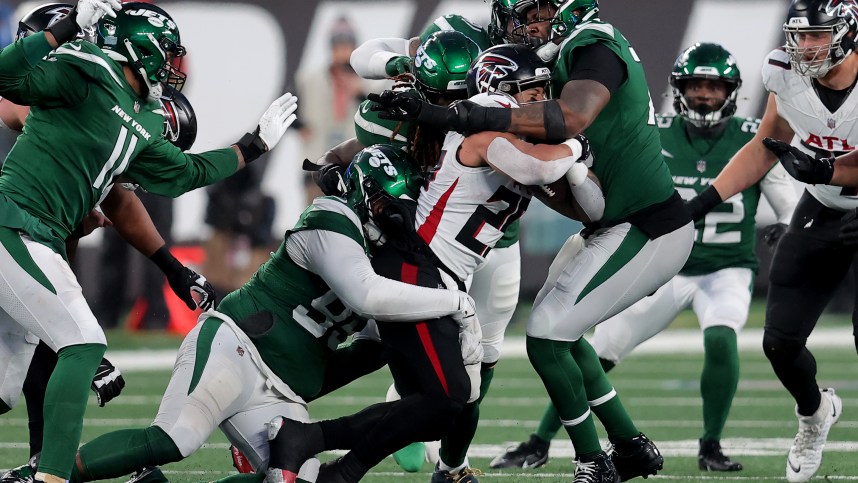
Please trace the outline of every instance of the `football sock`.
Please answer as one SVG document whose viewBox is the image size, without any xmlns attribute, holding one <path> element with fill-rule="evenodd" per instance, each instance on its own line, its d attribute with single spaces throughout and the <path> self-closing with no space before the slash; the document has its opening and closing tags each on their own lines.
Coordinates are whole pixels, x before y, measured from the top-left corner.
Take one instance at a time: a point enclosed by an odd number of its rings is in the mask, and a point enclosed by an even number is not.
<svg viewBox="0 0 858 483">
<path fill-rule="evenodd" d="M 23 392 L 25 399 L 28 417 L 30 457 L 41 451 L 44 432 L 44 424 L 43 411 L 46 388 L 57 362 L 57 354 L 44 343 L 40 341 L 35 350 L 23 386 Z"/>
<path fill-rule="evenodd" d="M 467 404 L 464 409 L 459 415 L 451 431 L 441 440 L 440 457 L 444 463 L 452 467 L 461 466 L 465 461 L 466 455 L 477 429 L 480 411 L 479 404 L 487 393 L 494 375 L 494 366 L 481 368 L 481 380 L 479 397 L 476 402 Z"/>
<path fill-rule="evenodd" d="M 528 356 L 532 365 L 542 380 L 551 399 L 554 403 L 579 457 L 591 455 L 602 451 L 587 400 L 582 372 L 572 355 L 571 350 L 576 343 L 535 338 L 527 336 L 526 340 Z"/>
<path fill-rule="evenodd" d="M 51 429 L 50 435 L 45 434 L 38 471 L 68 479 L 70 475 L 81 436 L 83 420 L 92 379 L 106 349 L 106 345 L 98 344 L 69 345 L 59 351 L 57 365 L 47 385 L 43 413 L 45 426 Z"/>
<path fill-rule="evenodd" d="M 561 427 L 560 417 L 553 403 L 549 402 L 537 428 L 535 435 L 539 438 L 545 441 L 551 441 L 557 433 Z"/>
<path fill-rule="evenodd" d="M 739 378 L 739 362 L 736 333 L 730 327 L 722 326 L 716 326 L 705 329 L 704 334 L 704 347 L 705 351 L 703 371 L 701 378 L 700 388 L 703 401 L 703 414 L 704 428 L 703 441 L 719 441 L 728 416 L 737 387 Z"/>
<path fill-rule="evenodd" d="M 592 410 L 605 428 L 609 439 L 613 442 L 625 441 L 638 436 L 640 432 L 632 421 L 603 370 L 602 365 L 595 351 L 588 341 L 582 338 L 571 348 L 571 353 L 581 370 L 588 401 Z"/>
<path fill-rule="evenodd" d="M 97 437 L 80 448 L 78 456 L 81 467 L 76 466 L 69 482 L 74 483 L 120 477 L 129 474 L 142 467 L 161 465 L 182 460 L 183 456 L 173 441 L 159 426 L 151 426 L 146 428 L 117 430 Z"/>
</svg>

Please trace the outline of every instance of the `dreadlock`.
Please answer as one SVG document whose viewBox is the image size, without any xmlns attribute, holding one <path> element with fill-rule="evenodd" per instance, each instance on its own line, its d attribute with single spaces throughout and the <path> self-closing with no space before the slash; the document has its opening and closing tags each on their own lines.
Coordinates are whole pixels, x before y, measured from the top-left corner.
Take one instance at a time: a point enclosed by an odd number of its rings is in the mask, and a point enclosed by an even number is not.
<svg viewBox="0 0 858 483">
<path fill-rule="evenodd" d="M 405 137 L 411 140 L 406 149 L 421 170 L 425 173 L 435 167 L 439 159 L 446 132 L 429 125 L 414 123 Z M 430 103 L 437 103 L 438 99 L 428 93 L 424 93 L 418 88 L 415 76 L 411 73 L 404 73 L 390 78 L 395 84 L 390 88 L 394 90 L 404 88 L 417 89 Z M 391 140 L 400 133 L 404 123 L 399 123 L 393 131 Z"/>
</svg>

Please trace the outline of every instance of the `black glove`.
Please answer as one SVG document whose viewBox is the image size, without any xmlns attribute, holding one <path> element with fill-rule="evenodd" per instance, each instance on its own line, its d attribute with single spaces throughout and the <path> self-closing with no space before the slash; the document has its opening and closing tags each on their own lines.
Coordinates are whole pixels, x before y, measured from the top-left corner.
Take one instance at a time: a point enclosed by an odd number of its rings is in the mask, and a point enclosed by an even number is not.
<svg viewBox="0 0 858 483">
<path fill-rule="evenodd" d="M 581 154 L 578 159 L 580 161 L 585 161 L 590 157 L 591 153 L 591 149 L 590 145 L 589 140 L 585 135 L 581 133 L 573 137 L 575 139 L 579 141 L 581 145 L 582 150 Z"/>
<path fill-rule="evenodd" d="M 91 384 L 91 389 L 95 392 L 99 406 L 102 407 L 111 400 L 119 395 L 125 386 L 125 382 L 119 369 L 112 365 L 107 359 L 103 358 L 96 372 Z"/>
<path fill-rule="evenodd" d="M 852 209 L 845 214 L 841 219 L 841 224 L 839 236 L 840 241 L 845 245 L 850 246 L 854 246 L 858 245 L 858 209 Z"/>
<path fill-rule="evenodd" d="M 786 231 L 788 227 L 785 223 L 774 223 L 763 228 L 762 232 L 763 240 L 770 248 L 774 248 L 777 244 L 780 239 Z"/>
<path fill-rule="evenodd" d="M 346 186 L 344 178 L 344 174 L 346 170 L 346 166 L 335 164 L 327 164 L 317 171 L 313 173 L 313 178 L 316 183 L 324 194 L 328 196 L 345 196 Z"/>
<path fill-rule="evenodd" d="M 216 292 L 206 278 L 181 264 L 169 251 L 166 244 L 149 257 L 164 273 L 173 292 L 192 310 L 198 307 L 203 310 L 207 310 L 216 304 Z M 199 304 L 195 300 L 192 293 L 197 293 L 200 297 Z"/>
<path fill-rule="evenodd" d="M 693 221 L 696 222 L 701 219 L 715 207 L 722 202 L 720 195 L 714 187 L 710 185 L 703 192 L 686 202 L 686 206 L 690 213 Z"/>
<path fill-rule="evenodd" d="M 447 124 L 451 130 L 465 134 L 469 134 L 484 131 L 493 131 L 504 132 L 508 131 L 511 124 L 512 109 L 505 108 L 485 107 L 468 100 L 463 100 L 452 103 L 447 109 Z"/>
<path fill-rule="evenodd" d="M 765 138 L 763 141 L 764 146 L 775 154 L 788 173 L 796 179 L 802 182 L 810 184 L 828 184 L 831 180 L 834 170 L 833 164 L 835 158 L 822 158 L 816 159 L 804 153 L 798 149 L 784 142 L 770 138 Z"/>
<path fill-rule="evenodd" d="M 403 121 L 417 120 L 424 103 L 425 102 L 407 91 L 401 91 L 385 90 L 380 94 L 372 93 L 368 94 L 367 99 L 376 104 L 371 107 L 372 111 L 379 112 L 379 117 L 385 119 Z"/>
</svg>

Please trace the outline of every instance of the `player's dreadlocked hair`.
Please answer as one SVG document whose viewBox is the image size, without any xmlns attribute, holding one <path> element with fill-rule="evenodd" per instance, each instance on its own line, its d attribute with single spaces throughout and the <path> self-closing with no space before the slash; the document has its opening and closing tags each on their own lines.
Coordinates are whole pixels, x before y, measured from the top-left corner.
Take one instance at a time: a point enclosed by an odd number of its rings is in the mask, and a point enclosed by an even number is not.
<svg viewBox="0 0 858 483">
<path fill-rule="evenodd" d="M 426 172 L 434 168 L 439 159 L 445 135 L 444 131 L 432 126 L 413 123 L 409 132 L 405 136 L 412 141 L 408 145 L 407 150 L 419 168 Z M 438 99 L 430 99 L 417 87 L 416 78 L 413 73 L 404 73 L 390 78 L 394 81 L 393 90 L 404 88 L 416 89 L 431 102 L 436 103 Z M 403 123 L 399 123 L 392 133 L 391 140 L 400 133 Z"/>
</svg>

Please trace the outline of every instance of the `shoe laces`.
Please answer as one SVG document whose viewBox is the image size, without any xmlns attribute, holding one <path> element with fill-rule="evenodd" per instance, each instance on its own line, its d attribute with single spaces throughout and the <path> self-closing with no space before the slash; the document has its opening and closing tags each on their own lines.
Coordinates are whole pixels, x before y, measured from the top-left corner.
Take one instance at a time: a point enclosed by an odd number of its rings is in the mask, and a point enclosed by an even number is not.
<svg viewBox="0 0 858 483">
<path fill-rule="evenodd" d="M 799 430 L 794 440 L 794 443 L 799 453 L 802 453 L 813 450 L 815 440 L 817 439 L 820 432 L 820 428 L 819 425 L 813 424 L 800 424 Z"/>
<path fill-rule="evenodd" d="M 598 468 L 595 461 L 585 462 L 579 460 L 576 465 L 576 469 L 574 475 L 574 482 L 579 482 L 583 483 L 590 482 L 595 482 L 598 475 Z"/>
<path fill-rule="evenodd" d="M 453 474 L 448 474 L 447 478 L 454 482 L 454 483 L 458 483 L 472 476 L 476 477 L 485 475 L 483 471 L 477 468 L 465 467 L 457 473 Z"/>
</svg>

